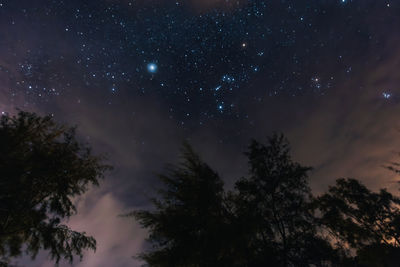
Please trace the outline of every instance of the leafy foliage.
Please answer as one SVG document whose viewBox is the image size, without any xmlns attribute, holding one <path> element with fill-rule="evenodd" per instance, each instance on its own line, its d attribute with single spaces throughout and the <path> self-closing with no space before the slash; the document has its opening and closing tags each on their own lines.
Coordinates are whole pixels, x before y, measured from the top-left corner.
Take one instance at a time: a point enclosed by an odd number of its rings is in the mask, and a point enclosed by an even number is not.
<svg viewBox="0 0 400 267">
<path fill-rule="evenodd" d="M 160 198 L 151 200 L 155 207 L 155 211 L 137 211 L 132 214 L 144 227 L 150 230 L 149 240 L 153 245 L 153 251 L 142 254 L 141 257 L 152 266 L 228 266 L 223 264 L 224 248 L 221 244 L 223 240 L 224 230 L 223 183 L 218 175 L 194 153 L 190 146 L 185 145 L 183 151 L 183 162 L 177 166 L 171 165 L 166 175 L 159 175 L 166 188 L 159 190 Z"/>
<path fill-rule="evenodd" d="M 77 212 L 71 199 L 85 192 L 90 184 L 98 185 L 99 179 L 109 167 L 101 163 L 102 159 L 91 154 L 90 148 L 82 145 L 75 139 L 75 129 L 57 124 L 50 116 L 40 117 L 33 113 L 19 112 L 18 116 L 12 117 L 3 114 L 0 121 L 0 255 L 5 263 L 11 258 L 22 254 L 23 249 L 34 258 L 41 249 L 49 250 L 51 257 L 58 263 L 62 257 L 72 262 L 74 255 L 82 256 L 83 249 L 95 249 L 96 243 L 94 238 L 72 230 L 61 223 L 62 219 L 67 218 Z"/>
<path fill-rule="evenodd" d="M 334 253 L 330 248 L 329 243 L 317 234 L 317 229 L 311 207 L 312 196 L 307 179 L 311 168 L 302 166 L 292 160 L 289 154 L 289 144 L 282 135 L 275 135 L 268 139 L 268 144 L 264 145 L 253 140 L 246 155 L 249 159 L 250 177 L 243 178 L 236 183 L 237 194 L 235 205 L 238 218 L 250 219 L 251 225 L 245 222 L 242 228 L 246 230 L 247 242 L 250 246 L 251 254 L 250 260 L 257 262 L 249 265 L 264 266 L 274 262 L 273 266 L 308 266 L 312 264 L 319 266 L 331 258 Z"/>
<path fill-rule="evenodd" d="M 153 200 L 155 209 L 137 211 L 132 214 L 150 234 L 149 240 L 153 247 L 151 251 L 144 253 L 140 256 L 149 266 L 239 266 L 250 267 L 273 266 L 291 267 L 316 266 L 364 266 L 397 266 L 400 261 L 400 199 L 383 189 L 377 193 L 371 191 L 355 179 L 338 179 L 335 186 L 330 187 L 326 193 L 318 197 L 314 197 L 308 184 L 308 174 L 311 169 L 291 160 L 289 143 L 282 135 L 274 134 L 265 145 L 253 140 L 246 153 L 249 164 L 249 175 L 236 181 L 234 190 L 225 193 L 220 177 L 192 151 L 187 144 L 184 148 L 184 161 L 180 165 L 169 167 L 167 175 L 159 175 L 165 187 L 159 191 L 159 198 Z"/>
<path fill-rule="evenodd" d="M 400 262 L 400 208 L 399 210 L 400 199 L 394 196 L 384 189 L 381 189 L 379 193 L 372 192 L 358 181 L 354 179 L 338 179 L 335 186 L 330 187 L 327 193 L 317 198 L 318 207 L 321 214 L 320 222 L 329 232 L 333 238 L 355 250 L 358 256 L 357 259 L 364 266 L 397 266 L 384 262 Z"/>
</svg>

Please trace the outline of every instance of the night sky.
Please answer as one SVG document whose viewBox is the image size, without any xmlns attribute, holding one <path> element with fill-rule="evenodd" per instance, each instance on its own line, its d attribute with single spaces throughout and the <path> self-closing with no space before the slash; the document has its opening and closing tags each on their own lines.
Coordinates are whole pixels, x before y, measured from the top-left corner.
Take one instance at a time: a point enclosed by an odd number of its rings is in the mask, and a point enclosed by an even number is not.
<svg viewBox="0 0 400 267">
<path fill-rule="evenodd" d="M 316 193 L 322 191 L 338 177 L 355 177 L 373 188 L 385 187 L 397 193 L 397 177 L 381 167 L 391 161 L 399 161 L 400 137 L 400 1 L 396 0 L 184 0 L 180 1 L 158 0 L 17 0 L 0 0 L 0 112 L 16 113 L 16 108 L 46 114 L 53 114 L 57 121 L 77 126 L 80 139 L 92 145 L 96 153 L 105 154 L 114 167 L 102 184 L 77 200 L 79 213 L 68 222 L 71 227 L 94 235 L 98 242 L 97 253 L 88 252 L 81 263 L 77 262 L 74 266 L 140 266 L 132 257 L 146 247 L 144 240 L 146 234 L 134 221 L 117 216 L 136 208 L 146 208 L 159 183 L 155 174 L 161 172 L 166 163 L 177 163 L 181 141 L 188 140 L 206 161 L 219 172 L 230 189 L 235 180 L 246 173 L 246 159 L 242 153 L 252 137 L 262 141 L 274 131 L 283 132 L 291 142 L 295 159 L 314 168 L 310 181 Z M 33 263 L 23 257 L 18 263 L 28 266 L 52 266 L 43 254 Z"/>
</svg>

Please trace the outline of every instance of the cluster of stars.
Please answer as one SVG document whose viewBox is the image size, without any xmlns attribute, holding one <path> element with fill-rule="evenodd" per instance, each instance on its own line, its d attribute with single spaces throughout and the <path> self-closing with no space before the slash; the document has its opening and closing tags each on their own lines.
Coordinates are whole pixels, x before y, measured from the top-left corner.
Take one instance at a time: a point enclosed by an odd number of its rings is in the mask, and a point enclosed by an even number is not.
<svg viewBox="0 0 400 267">
<path fill-rule="evenodd" d="M 193 11 L 183 2 L 145 2 L 107 1 L 91 2 L 53 0 L 45 9 L 33 8 L 27 3 L 2 2 L 0 12 L 3 22 L 3 32 L 11 32 L 16 25 L 31 25 L 49 34 L 32 49 L 9 51 L 19 59 L 15 68 L 19 74 L 10 75 L 11 66 L 4 67 L 0 71 L 14 81 L 14 88 L 10 88 L 11 98 L 25 93 L 32 102 L 48 101 L 65 94 L 74 94 L 74 88 L 97 94 L 105 94 L 104 102 L 111 106 L 117 105 L 119 99 L 134 98 L 156 93 L 172 108 L 168 110 L 171 118 L 183 121 L 208 121 L 220 116 L 248 119 L 248 114 L 242 114 L 235 102 L 239 99 L 250 99 L 261 106 L 264 98 L 285 95 L 293 97 L 306 94 L 324 96 L 335 88 L 336 81 L 340 79 L 352 79 L 355 50 L 361 56 L 380 42 L 366 29 L 360 29 L 358 25 L 363 25 L 361 12 L 390 7 L 394 14 L 398 10 L 393 3 L 380 3 L 358 2 L 354 0 L 338 0 L 335 5 L 315 0 L 305 2 L 292 0 L 271 3 L 264 0 L 249 1 L 229 9 L 215 8 L 204 11 Z M 388 99 L 392 97 L 392 93 L 384 92 L 383 98 Z M 258 88 L 250 93 L 247 87 Z"/>
<path fill-rule="evenodd" d="M 392 96 L 392 94 L 388 92 L 383 92 L 382 94 L 383 98 L 388 99 L 390 99 Z"/>
</svg>

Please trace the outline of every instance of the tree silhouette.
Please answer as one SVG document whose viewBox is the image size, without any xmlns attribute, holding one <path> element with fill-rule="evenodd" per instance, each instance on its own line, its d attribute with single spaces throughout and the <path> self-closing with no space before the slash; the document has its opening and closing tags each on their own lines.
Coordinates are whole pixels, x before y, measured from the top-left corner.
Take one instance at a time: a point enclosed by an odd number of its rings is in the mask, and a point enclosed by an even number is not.
<svg viewBox="0 0 400 267">
<path fill-rule="evenodd" d="M 167 174 L 159 176 L 165 187 L 158 192 L 160 198 L 152 199 L 155 209 L 151 211 L 143 210 L 134 212 L 132 215 L 150 232 L 149 241 L 153 246 L 153 250 L 139 256 L 151 266 L 231 266 L 226 263 L 225 255 L 227 250 L 222 242 L 226 241 L 225 234 L 225 211 L 223 201 L 224 196 L 223 189 L 223 182 L 217 174 L 195 154 L 190 146 L 185 144 L 183 150 L 183 161 L 178 165 L 170 165 L 167 170 Z"/>
<path fill-rule="evenodd" d="M 74 129 L 55 123 L 51 116 L 41 117 L 33 113 L 19 112 L 17 116 L 2 115 L 0 122 L 0 258 L 4 267 L 12 257 L 21 255 L 24 251 L 34 258 L 41 249 L 48 250 L 52 259 L 58 263 L 60 259 L 64 258 L 72 262 L 74 254 L 81 256 L 84 249 L 95 249 L 96 245 L 95 239 L 83 233 L 74 231 L 61 223 L 62 219 L 70 217 L 76 210 L 71 198 L 79 195 L 85 192 L 90 184 L 97 185 L 99 179 L 109 167 L 103 164 L 101 158 L 92 155 L 89 147 L 79 144 L 76 139 Z"/>
<path fill-rule="evenodd" d="M 276 134 L 269 138 L 265 145 L 253 140 L 246 153 L 249 165 L 249 175 L 236 181 L 234 190 L 225 193 L 220 177 L 185 144 L 183 152 L 183 162 L 177 166 L 171 165 L 166 175 L 159 175 L 165 187 L 158 192 L 160 196 L 152 200 L 155 209 L 137 211 L 132 214 L 149 233 L 149 241 L 153 245 L 152 250 L 139 255 L 149 266 L 190 266 L 203 267 L 214 266 L 273 267 L 346 266 L 364 267 L 381 266 L 399 266 L 400 258 L 400 199 L 383 189 L 376 194 L 354 179 L 340 179 L 324 194 L 318 197 L 314 197 L 308 184 L 308 174 L 311 169 L 291 160 L 289 143 L 282 135 Z M 397 165 L 392 165 L 391 169 L 396 171 Z"/>
<path fill-rule="evenodd" d="M 335 258 L 335 253 L 328 242 L 316 233 L 318 229 L 315 224 L 313 210 L 311 206 L 312 200 L 311 190 L 308 185 L 308 173 L 311 168 L 302 166 L 291 159 L 289 152 L 289 144 L 282 135 L 274 134 L 268 141 L 267 146 L 253 140 L 246 155 L 249 159 L 250 177 L 239 180 L 236 184 L 237 193 L 235 205 L 238 218 L 243 218 L 244 224 L 241 228 L 246 230 L 244 236 L 249 247 L 251 262 L 248 266 L 309 266 L 313 264 L 317 266 L 324 266 L 324 262 L 331 261 Z"/>
<path fill-rule="evenodd" d="M 335 186 L 331 186 L 327 193 L 317 198 L 318 207 L 321 215 L 320 222 L 328 231 L 331 235 L 333 239 L 355 250 L 357 255 L 356 260 L 361 266 L 398 266 L 400 259 L 400 208 L 399 210 L 400 199 L 394 196 L 384 189 L 381 189 L 379 193 L 372 192 L 358 181 L 354 179 L 338 179 Z"/>
</svg>

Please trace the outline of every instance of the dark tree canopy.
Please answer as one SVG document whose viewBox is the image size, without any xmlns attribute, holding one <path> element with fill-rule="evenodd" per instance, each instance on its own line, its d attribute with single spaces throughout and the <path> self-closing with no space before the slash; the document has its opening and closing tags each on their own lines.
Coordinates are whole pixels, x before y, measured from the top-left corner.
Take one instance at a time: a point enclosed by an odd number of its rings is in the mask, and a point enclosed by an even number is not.
<svg viewBox="0 0 400 267">
<path fill-rule="evenodd" d="M 224 233 L 225 217 L 223 205 L 223 183 L 218 175 L 194 153 L 190 146 L 185 145 L 183 149 L 183 161 L 178 166 L 173 165 L 169 166 L 167 173 L 159 176 L 165 187 L 159 191 L 159 198 L 152 200 L 155 210 L 149 211 L 137 211 L 132 214 L 142 225 L 150 230 L 149 240 L 153 246 L 153 250 L 140 256 L 151 266 L 229 266 L 224 264 L 225 248 L 221 243 L 225 240 Z"/>
<path fill-rule="evenodd" d="M 33 113 L 19 112 L 17 116 L 2 115 L 0 122 L 0 259 L 6 264 L 10 258 L 21 255 L 24 251 L 34 258 L 41 249 L 49 251 L 51 258 L 58 263 L 60 259 L 64 258 L 72 262 L 74 254 L 81 256 L 84 249 L 95 249 L 96 243 L 94 238 L 72 230 L 62 223 L 63 219 L 68 218 L 76 212 L 72 198 L 85 192 L 90 184 L 97 185 L 103 174 L 109 167 L 103 164 L 101 158 L 92 155 L 90 148 L 79 143 L 76 138 L 74 129 L 55 123 L 51 116 L 41 117 Z"/>
<path fill-rule="evenodd" d="M 363 266 L 399 266 L 400 260 L 400 199 L 394 196 L 384 189 L 377 193 L 371 191 L 355 179 L 338 179 L 335 186 L 330 187 L 328 192 L 317 198 L 317 203 L 321 216 L 319 219 L 321 224 L 326 228 L 331 235 L 333 240 L 337 240 L 340 244 L 349 246 L 357 252 L 357 262 Z"/>
<path fill-rule="evenodd" d="M 184 160 L 180 165 L 170 167 L 166 175 L 159 175 L 165 187 L 158 192 L 158 198 L 153 199 L 154 209 L 137 211 L 132 214 L 149 233 L 149 239 L 152 249 L 139 256 L 150 266 L 193 266 L 198 267 L 219 266 L 262 267 L 266 266 L 281 267 L 322 267 L 347 266 L 362 267 L 399 266 L 400 258 L 400 199 L 385 190 L 374 193 L 355 179 L 338 179 L 335 186 L 330 187 L 326 193 L 318 197 L 313 196 L 308 183 L 308 174 L 311 169 L 292 160 L 288 143 L 282 135 L 274 134 L 265 145 L 253 140 L 245 154 L 248 158 L 249 174 L 236 182 L 234 190 L 225 192 L 221 178 L 186 145 L 183 152 Z M 397 172 L 398 165 L 392 165 L 391 169 Z"/>
<path fill-rule="evenodd" d="M 237 217 L 245 219 L 242 229 L 245 229 L 246 242 L 250 251 L 249 266 L 266 266 L 273 262 L 273 266 L 308 266 L 312 264 L 323 267 L 323 262 L 332 258 L 335 254 L 326 240 L 317 235 L 317 228 L 314 222 L 314 215 L 311 206 L 312 198 L 311 191 L 308 185 L 308 173 L 311 169 L 293 161 L 289 153 L 289 144 L 283 136 L 275 134 L 268 139 L 268 143 L 264 145 L 254 140 L 252 141 L 246 154 L 249 160 L 249 177 L 240 179 L 236 184 L 237 191 L 235 204 Z"/>
</svg>

